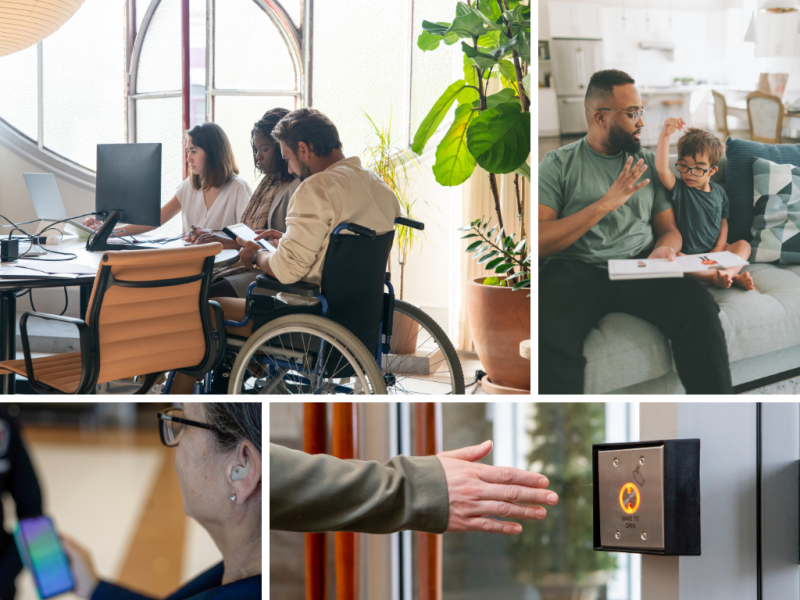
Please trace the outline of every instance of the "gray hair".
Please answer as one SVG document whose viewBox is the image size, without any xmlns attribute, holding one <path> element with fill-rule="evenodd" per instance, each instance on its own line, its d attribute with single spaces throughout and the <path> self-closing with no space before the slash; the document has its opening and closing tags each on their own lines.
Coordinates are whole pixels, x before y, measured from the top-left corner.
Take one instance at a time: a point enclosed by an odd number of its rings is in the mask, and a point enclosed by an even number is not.
<svg viewBox="0 0 800 600">
<path fill-rule="evenodd" d="M 245 439 L 254 444 L 259 454 L 262 454 L 262 405 L 260 401 L 251 403 L 205 403 L 205 413 L 208 424 L 216 428 L 212 432 L 216 449 L 220 452 L 226 452 L 234 448 Z"/>
</svg>

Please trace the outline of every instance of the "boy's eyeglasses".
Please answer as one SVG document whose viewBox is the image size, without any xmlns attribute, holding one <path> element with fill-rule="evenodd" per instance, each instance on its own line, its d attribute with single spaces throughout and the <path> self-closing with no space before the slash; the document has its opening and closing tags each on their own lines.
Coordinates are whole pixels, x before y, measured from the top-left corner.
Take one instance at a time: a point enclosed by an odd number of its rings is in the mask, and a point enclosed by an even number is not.
<svg viewBox="0 0 800 600">
<path fill-rule="evenodd" d="M 704 176 L 708 172 L 715 167 L 711 167 L 707 169 L 703 169 L 698 167 L 694 167 L 690 168 L 686 165 L 680 163 L 676 163 L 675 165 L 679 173 L 686 173 L 691 171 L 691 175 L 698 177 Z"/>
<path fill-rule="evenodd" d="M 162 443 L 166 446 L 173 447 L 178 445 L 187 426 L 191 426 L 216 431 L 218 430 L 210 425 L 182 418 L 183 412 L 181 408 L 171 408 L 157 414 L 160 424 L 159 429 Z"/>
<path fill-rule="evenodd" d="M 643 107 L 634 111 L 629 111 L 616 109 L 604 108 L 596 109 L 599 111 L 604 111 L 619 112 L 627 115 L 635 122 L 636 122 L 647 113 L 647 107 Z"/>
</svg>

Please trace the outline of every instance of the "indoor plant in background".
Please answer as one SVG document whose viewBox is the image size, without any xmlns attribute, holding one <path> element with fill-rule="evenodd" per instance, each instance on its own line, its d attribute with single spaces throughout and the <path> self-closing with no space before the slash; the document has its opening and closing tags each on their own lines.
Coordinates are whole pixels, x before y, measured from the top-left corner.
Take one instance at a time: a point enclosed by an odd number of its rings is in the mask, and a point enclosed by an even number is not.
<svg viewBox="0 0 800 600">
<path fill-rule="evenodd" d="M 495 208 L 496 226 L 489 228 L 491 219 L 481 218 L 466 227 L 467 251 L 498 275 L 471 280 L 467 290 L 468 317 L 477 352 L 491 383 L 505 388 L 530 389 L 530 362 L 519 356 L 519 342 L 529 338 L 530 318 L 529 292 L 531 256 L 525 232 L 525 198 L 521 198 L 519 181 L 520 175 L 530 181 L 530 102 L 528 90 L 530 86 L 530 7 L 515 0 L 478 0 L 474 3 L 457 2 L 453 23 L 422 22 L 423 31 L 416 42 L 422 51 L 433 51 L 442 43 L 450 45 L 460 41 L 464 64 L 464 77 L 450 85 L 430 110 L 415 135 L 411 148 L 418 155 L 455 104 L 454 121 L 437 148 L 433 171 L 438 183 L 445 186 L 461 185 L 471 176 L 477 164 L 487 172 Z M 505 229 L 496 175 L 514 173 L 517 213 L 520 226 L 520 241 Z M 500 92 L 488 94 L 490 80 L 499 80 Z"/>
<path fill-rule="evenodd" d="M 388 124 L 384 123 L 379 127 L 370 116 L 364 113 L 373 130 L 373 135 L 363 153 L 368 169 L 380 177 L 396 196 L 401 206 L 401 216 L 415 220 L 413 209 L 416 200 L 409 197 L 408 190 L 408 176 L 406 168 L 406 161 L 420 170 L 419 162 L 404 149 L 395 146 L 392 139 L 392 123 L 391 112 Z M 393 248 L 397 253 L 398 262 L 400 266 L 399 299 L 404 301 L 404 271 L 410 250 L 416 246 L 421 249 L 424 232 L 402 225 L 396 225 Z M 393 331 L 405 333 L 401 336 L 395 334 L 391 340 L 390 353 L 395 354 L 412 354 L 416 349 L 419 324 L 408 316 L 394 312 Z M 386 268 L 391 272 L 391 258 Z M 403 347 L 397 347 L 402 343 Z"/>
<path fill-rule="evenodd" d="M 616 568 L 616 559 L 611 553 L 593 551 L 592 444 L 605 442 L 605 408 L 603 403 L 536 403 L 535 427 L 528 432 L 532 443 L 532 450 L 528 456 L 528 469 L 545 475 L 549 480 L 548 488 L 560 495 L 556 506 L 548 506 L 546 519 L 532 524 L 524 522 L 521 534 L 510 539 L 509 551 L 515 560 L 518 579 L 536 588 L 543 600 L 597 600 L 603 587 L 610 581 Z"/>
</svg>

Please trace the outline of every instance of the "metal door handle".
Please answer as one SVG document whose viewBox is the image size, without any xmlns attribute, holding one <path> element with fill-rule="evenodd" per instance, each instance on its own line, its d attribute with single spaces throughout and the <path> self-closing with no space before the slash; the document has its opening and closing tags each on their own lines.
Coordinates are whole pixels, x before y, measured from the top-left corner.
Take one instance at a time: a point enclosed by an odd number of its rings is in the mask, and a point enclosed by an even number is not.
<svg viewBox="0 0 800 600">
<path fill-rule="evenodd" d="M 585 79 L 585 69 L 583 52 L 581 48 L 577 48 L 576 51 L 576 66 L 578 74 L 578 88 L 584 88 L 586 84 Z"/>
</svg>

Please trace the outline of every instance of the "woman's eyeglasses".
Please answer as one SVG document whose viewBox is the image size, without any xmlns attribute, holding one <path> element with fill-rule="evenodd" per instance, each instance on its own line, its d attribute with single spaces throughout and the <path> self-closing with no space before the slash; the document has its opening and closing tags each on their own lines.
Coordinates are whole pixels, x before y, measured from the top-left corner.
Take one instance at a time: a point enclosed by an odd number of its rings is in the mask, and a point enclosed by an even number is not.
<svg viewBox="0 0 800 600">
<path fill-rule="evenodd" d="M 166 446 L 171 447 L 177 446 L 186 429 L 186 425 L 216 431 L 216 428 L 210 425 L 186 419 L 183 418 L 183 410 L 180 408 L 171 408 L 157 414 L 160 424 L 159 430 L 162 443 Z"/>
</svg>

